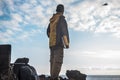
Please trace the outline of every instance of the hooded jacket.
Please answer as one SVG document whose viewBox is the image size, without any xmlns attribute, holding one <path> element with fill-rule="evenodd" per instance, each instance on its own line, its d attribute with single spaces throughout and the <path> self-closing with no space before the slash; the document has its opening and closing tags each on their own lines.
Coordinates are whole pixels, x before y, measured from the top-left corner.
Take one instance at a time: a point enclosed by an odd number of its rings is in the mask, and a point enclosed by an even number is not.
<svg viewBox="0 0 120 80">
<path fill-rule="evenodd" d="M 69 35 L 68 30 L 67 23 L 65 19 L 65 18 L 62 13 L 55 13 L 57 14 L 53 14 L 52 19 L 51 17 L 50 22 L 47 29 L 47 35 L 49 38 L 49 44 L 50 48 L 55 47 L 63 47 L 67 45 L 69 45 Z"/>
</svg>

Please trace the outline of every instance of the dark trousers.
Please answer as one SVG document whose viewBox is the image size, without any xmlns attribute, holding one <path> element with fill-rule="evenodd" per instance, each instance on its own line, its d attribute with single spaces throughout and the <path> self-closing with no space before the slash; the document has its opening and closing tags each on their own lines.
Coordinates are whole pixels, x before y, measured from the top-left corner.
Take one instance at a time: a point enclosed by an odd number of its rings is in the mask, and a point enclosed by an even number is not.
<svg viewBox="0 0 120 80">
<path fill-rule="evenodd" d="M 52 79 L 57 78 L 59 77 L 59 73 L 60 73 L 63 61 L 63 56 L 64 52 L 63 54 L 63 48 L 59 47 L 61 48 L 50 49 L 51 54 L 50 55 L 50 70 L 51 78 L 54 78 Z"/>
</svg>

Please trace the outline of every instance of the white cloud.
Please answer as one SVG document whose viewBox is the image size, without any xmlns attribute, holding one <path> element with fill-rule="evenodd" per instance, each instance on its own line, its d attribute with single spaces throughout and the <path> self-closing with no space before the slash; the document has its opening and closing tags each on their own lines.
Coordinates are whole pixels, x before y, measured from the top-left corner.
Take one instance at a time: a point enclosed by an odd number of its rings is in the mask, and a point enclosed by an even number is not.
<svg viewBox="0 0 120 80">
<path fill-rule="evenodd" d="M 11 15 L 14 21 L 15 20 L 17 22 L 22 22 L 23 19 L 22 18 L 19 14 L 11 14 Z"/>
<path fill-rule="evenodd" d="M 115 16 L 111 16 L 103 20 L 103 22 L 101 22 L 101 23 L 97 29 L 96 28 L 96 32 L 119 32 L 117 31 L 120 25 L 119 20 L 120 22 L 120 18 L 119 18 Z"/>
<path fill-rule="evenodd" d="M 55 0 L 55 2 L 59 4 L 59 3 L 63 4 L 63 0 Z"/>
<path fill-rule="evenodd" d="M 0 10 L 0 16 L 4 15 L 3 14 L 2 10 L 1 12 Z"/>
<path fill-rule="evenodd" d="M 27 32 L 23 32 L 18 38 L 18 39 L 23 40 L 28 40 L 29 37 L 29 33 Z"/>
<path fill-rule="evenodd" d="M 116 32 L 118 33 L 114 33 L 113 36 L 117 36 L 115 37 L 120 38 L 120 32 Z"/>
<path fill-rule="evenodd" d="M 20 34 L 22 30 L 23 32 L 24 30 L 26 25 L 33 25 L 38 28 L 43 27 L 47 27 L 48 23 L 49 23 L 49 19 L 55 11 L 56 7 L 57 4 L 61 3 L 65 5 L 65 15 L 67 19 L 68 23 L 68 26 L 72 29 L 79 31 L 89 31 L 97 33 L 111 33 L 113 37 L 114 36 L 118 38 L 120 37 L 119 26 L 120 26 L 119 21 L 120 23 L 119 13 L 120 15 L 120 9 L 119 0 L 91 0 L 85 0 L 81 2 L 82 1 L 74 0 L 50 0 L 46 2 L 45 0 L 35 0 L 25 1 L 24 3 L 16 4 L 15 4 L 13 0 L 6 0 L 8 1 L 4 1 L 7 5 L 9 8 L 11 20 L 7 21 L 0 21 L 0 25 L 1 23 L 3 28 L 3 26 L 7 29 L 9 29 Z M 2 8 L 0 8 L 0 15 L 4 14 L 4 12 L 2 10 Z M 107 6 L 103 6 L 104 2 L 105 4 L 107 1 L 108 5 Z M 1 1 L 0 5 L 4 5 L 2 1 Z M 12 34 L 15 35 L 16 35 L 16 33 Z M 18 3 L 20 2 L 19 0 Z"/>
<path fill-rule="evenodd" d="M 37 0 L 34 0 L 33 2 L 33 0 L 29 2 L 24 2 L 24 3 L 20 5 L 19 3 L 19 5 L 15 4 L 14 3 L 12 0 L 8 0 L 8 1 L 9 2 L 5 1 L 6 5 L 9 7 L 10 14 L 10 18 L 12 19 L 6 21 L 4 20 L 2 21 L 1 19 L 0 23 L 2 26 L 1 25 L 0 29 L 4 30 L 4 32 L 0 32 L 1 36 L 0 42 L 6 43 L 7 42 L 12 42 L 26 39 L 30 39 L 30 37 L 35 35 L 39 33 L 38 25 L 39 26 L 44 26 L 42 25 L 47 24 L 45 19 L 45 15 L 43 13 L 43 7 L 40 7 L 42 6 L 37 4 Z M 28 29 L 30 30 L 28 31 L 25 30 L 27 25 L 30 26 L 28 25 L 33 25 L 37 28 L 33 29 L 35 28 L 29 27 L 32 29 Z M 10 34 L 6 31 L 8 30 L 14 32 L 13 34 L 9 35 Z M 0 3 L 3 5 L 2 3 L 5 3 L 3 2 Z M 34 2 L 34 6 L 33 4 Z M 13 37 L 14 36 L 16 37 Z"/>
<path fill-rule="evenodd" d="M 5 2 L 9 7 L 10 10 L 15 10 L 15 8 L 13 0 L 5 0 Z"/>
<path fill-rule="evenodd" d="M 13 41 L 13 38 L 10 36 L 13 36 L 14 32 L 11 30 L 7 29 L 6 32 L 2 33 L 0 31 L 0 40 L 1 42 L 5 42 L 6 44 L 6 42 Z"/>
<path fill-rule="evenodd" d="M 73 6 L 69 8 L 71 9 L 67 9 L 70 16 L 66 16 L 69 17 L 70 20 L 68 20 L 68 24 L 70 24 L 69 26 L 75 30 L 82 31 L 87 31 L 85 30 L 89 31 L 103 33 L 111 33 L 113 35 L 117 33 L 117 34 L 119 33 L 119 29 L 118 29 L 120 25 L 119 26 L 119 21 L 120 17 L 119 19 L 120 5 L 118 4 L 119 2 L 119 0 L 106 0 L 108 1 L 100 0 L 96 0 L 92 1 L 88 0 L 87 0 L 83 1 L 83 2 L 76 5 L 71 5 Z M 107 6 L 103 6 L 104 2 L 105 3 L 107 2 L 108 5 Z M 118 37 L 119 37 L 119 35 L 115 36 Z M 116 29 L 115 27 L 116 25 Z"/>
<path fill-rule="evenodd" d="M 68 25 L 70 23 L 71 24 L 70 27 L 76 30 L 82 30 L 80 31 L 89 30 L 92 25 L 92 28 L 95 24 L 95 21 L 93 16 L 90 15 L 94 8 L 90 3 L 92 2 L 85 2 L 83 3 L 82 3 L 76 6 L 76 5 L 72 7 L 71 6 L 69 12 L 68 10 L 69 14 L 67 15 L 72 15 L 68 17 L 70 17 L 70 21 L 68 21 Z M 85 4 L 87 5 L 84 5 Z"/>
<path fill-rule="evenodd" d="M 95 57 L 106 59 L 116 60 L 119 59 L 120 53 L 119 55 L 120 51 L 114 50 L 105 50 L 103 51 L 98 51 L 96 55 L 95 56 L 93 55 Z"/>
<path fill-rule="evenodd" d="M 0 0 L 0 6 L 1 4 L 0 11 L 0 16 L 2 16 L 4 14 L 2 10 L 3 6 L 2 4 L 2 0 Z"/>
<path fill-rule="evenodd" d="M 120 38 L 120 31 L 119 33 L 120 28 L 120 24 L 119 21 L 120 23 L 120 18 L 119 18 L 115 16 L 110 16 L 110 17 L 103 20 L 103 23 L 102 21 L 98 28 L 96 28 L 96 32 L 103 33 L 111 33 L 113 37 L 114 36 L 118 38 Z"/>
<path fill-rule="evenodd" d="M 33 28 L 30 32 L 22 31 L 22 32 L 16 39 L 24 41 L 28 40 L 32 41 L 30 38 L 39 33 L 41 33 L 41 30 L 37 29 L 39 30 L 35 30 Z"/>
<path fill-rule="evenodd" d="M 34 5 L 38 4 L 37 3 L 37 1 L 35 0 L 30 0 L 30 3 Z"/>
<path fill-rule="evenodd" d="M 110 60 L 111 62 L 112 63 L 111 59 L 112 61 L 113 59 L 113 63 L 115 61 L 120 62 L 118 60 L 120 56 L 119 52 L 120 54 L 120 50 L 87 50 L 89 51 L 85 50 L 87 51 L 81 50 L 76 50 L 78 49 L 74 50 L 67 52 L 65 52 L 69 54 L 65 54 L 70 57 L 74 57 L 76 60 L 74 61 L 82 60 L 83 59 L 84 60 L 82 64 L 85 62 L 85 63 L 90 60 L 94 61 L 98 61 L 102 59 L 103 60 Z M 105 63 L 107 63 L 106 61 Z M 96 60 L 97 59 L 99 60 Z"/>
<path fill-rule="evenodd" d="M 26 12 L 29 11 L 32 6 L 32 5 L 29 4 L 29 3 L 25 3 L 19 7 L 21 10 Z"/>
</svg>

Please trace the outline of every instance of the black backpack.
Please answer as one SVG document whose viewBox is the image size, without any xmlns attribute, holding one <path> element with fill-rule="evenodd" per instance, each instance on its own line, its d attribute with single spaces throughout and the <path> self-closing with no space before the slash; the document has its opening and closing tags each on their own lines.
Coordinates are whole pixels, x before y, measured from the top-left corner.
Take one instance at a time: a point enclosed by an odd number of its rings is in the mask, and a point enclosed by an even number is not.
<svg viewBox="0 0 120 80">
<path fill-rule="evenodd" d="M 33 67 L 28 64 L 29 60 L 28 58 L 19 58 L 15 61 L 14 65 L 14 69 L 13 67 L 14 72 L 18 78 L 18 80 L 39 80 L 37 73 L 34 67 Z"/>
<path fill-rule="evenodd" d="M 26 66 L 22 66 L 20 70 L 20 80 L 39 80 L 38 77 L 38 76 L 34 67 L 27 65 Z"/>
</svg>

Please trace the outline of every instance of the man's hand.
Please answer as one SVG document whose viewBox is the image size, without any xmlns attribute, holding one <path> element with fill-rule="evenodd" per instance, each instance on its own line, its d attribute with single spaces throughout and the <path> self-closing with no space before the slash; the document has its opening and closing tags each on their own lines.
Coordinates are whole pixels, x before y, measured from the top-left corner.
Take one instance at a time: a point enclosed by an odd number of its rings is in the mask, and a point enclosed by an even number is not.
<svg viewBox="0 0 120 80">
<path fill-rule="evenodd" d="M 66 49 L 70 48 L 69 47 L 69 45 L 66 45 Z"/>
</svg>

